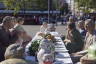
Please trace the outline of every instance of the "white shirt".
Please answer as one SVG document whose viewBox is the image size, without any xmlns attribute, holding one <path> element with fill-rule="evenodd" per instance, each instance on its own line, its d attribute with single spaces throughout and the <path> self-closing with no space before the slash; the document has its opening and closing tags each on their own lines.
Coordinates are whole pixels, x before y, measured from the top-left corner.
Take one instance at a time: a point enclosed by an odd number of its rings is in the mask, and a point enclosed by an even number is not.
<svg viewBox="0 0 96 64">
<path fill-rule="evenodd" d="M 20 24 L 15 24 L 13 28 L 9 29 L 10 33 L 11 32 Z"/>
<path fill-rule="evenodd" d="M 40 32 L 46 32 L 47 28 L 46 28 L 42 25 L 40 28 Z"/>
</svg>

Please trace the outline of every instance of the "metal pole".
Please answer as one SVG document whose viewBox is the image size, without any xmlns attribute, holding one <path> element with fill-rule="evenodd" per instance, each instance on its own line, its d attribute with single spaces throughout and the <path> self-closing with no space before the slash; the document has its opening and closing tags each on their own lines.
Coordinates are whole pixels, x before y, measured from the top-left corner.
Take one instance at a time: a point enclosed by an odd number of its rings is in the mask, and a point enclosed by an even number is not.
<svg viewBox="0 0 96 64">
<path fill-rule="evenodd" d="M 50 21 L 49 22 L 50 17 L 50 0 L 48 0 L 48 24 Z"/>
<path fill-rule="evenodd" d="M 24 20 L 25 18 L 25 0 L 23 0 L 24 4 Z"/>
<path fill-rule="evenodd" d="M 71 6 L 71 0 L 70 1 L 70 9 L 72 13 Z"/>
</svg>

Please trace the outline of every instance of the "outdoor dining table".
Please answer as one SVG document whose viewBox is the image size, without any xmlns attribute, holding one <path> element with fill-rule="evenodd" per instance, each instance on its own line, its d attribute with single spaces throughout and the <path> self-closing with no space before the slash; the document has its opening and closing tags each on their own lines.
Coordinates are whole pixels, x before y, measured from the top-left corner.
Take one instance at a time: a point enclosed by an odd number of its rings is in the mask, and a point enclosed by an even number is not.
<svg viewBox="0 0 96 64">
<path fill-rule="evenodd" d="M 51 32 L 50 31 L 51 35 L 55 36 L 56 40 L 58 40 L 55 44 L 55 59 L 53 64 L 73 64 L 72 60 L 71 59 L 70 54 L 69 54 L 67 49 L 66 49 L 65 45 L 59 35 L 58 32 Z M 28 60 L 32 60 L 35 61 L 34 57 L 32 56 L 26 56 L 27 61 Z M 26 47 L 26 48 L 25 52 L 27 50 L 28 52 L 28 48 L 31 44 L 31 41 Z M 33 38 L 34 41 L 37 37 L 38 40 L 37 35 Z M 39 36 L 39 38 L 40 38 L 40 37 Z"/>
</svg>

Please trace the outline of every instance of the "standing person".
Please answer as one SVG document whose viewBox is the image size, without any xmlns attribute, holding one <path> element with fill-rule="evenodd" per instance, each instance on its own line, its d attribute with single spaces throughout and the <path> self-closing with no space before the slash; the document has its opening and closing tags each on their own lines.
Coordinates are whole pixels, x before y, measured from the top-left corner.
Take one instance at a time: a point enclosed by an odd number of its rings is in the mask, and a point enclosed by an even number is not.
<svg viewBox="0 0 96 64">
<path fill-rule="evenodd" d="M 25 57 L 24 52 L 24 48 L 19 44 L 15 44 L 17 43 L 13 44 L 12 44 L 9 46 L 8 47 L 5 52 L 5 60 L 1 62 L 0 63 L 1 64 L 35 64 L 35 63 L 30 61 L 30 62 L 23 58 Z M 18 43 L 19 43 L 19 42 L 18 41 Z"/>
<path fill-rule="evenodd" d="M 23 25 L 24 21 L 24 18 L 20 17 L 17 18 L 18 24 Z"/>
<path fill-rule="evenodd" d="M 17 23 L 15 23 L 14 30 L 11 32 L 12 33 L 12 37 L 14 38 L 12 40 L 13 40 L 13 42 L 17 43 L 16 42 L 22 42 L 20 44 L 24 44 L 24 45 L 27 44 L 28 42 L 31 41 L 32 38 L 27 33 L 22 26 L 23 23 L 24 23 L 24 19 L 20 17 L 18 17 L 18 19 L 17 19 Z M 15 21 L 16 18 L 14 18 L 12 20 Z M 22 43 L 23 42 L 23 43 Z"/>
<path fill-rule="evenodd" d="M 46 32 L 48 25 L 48 23 L 47 22 L 43 22 L 43 23 L 40 28 L 40 32 Z"/>
<path fill-rule="evenodd" d="M 15 28 L 16 27 L 18 26 L 17 21 L 18 20 L 14 17 L 11 17 L 11 21 L 13 22 L 14 26 L 13 28 L 9 29 L 10 32 L 12 32 Z"/>
<path fill-rule="evenodd" d="M 5 18 L 4 16 L 2 23 L 3 23 L 1 27 L 0 25 L 0 62 L 4 60 L 4 54 L 6 49 L 11 43 L 10 44 L 11 39 L 11 35 L 9 29 L 13 28 L 14 27 L 14 23 L 11 21 L 11 17 L 10 16 L 6 16 Z"/>
</svg>

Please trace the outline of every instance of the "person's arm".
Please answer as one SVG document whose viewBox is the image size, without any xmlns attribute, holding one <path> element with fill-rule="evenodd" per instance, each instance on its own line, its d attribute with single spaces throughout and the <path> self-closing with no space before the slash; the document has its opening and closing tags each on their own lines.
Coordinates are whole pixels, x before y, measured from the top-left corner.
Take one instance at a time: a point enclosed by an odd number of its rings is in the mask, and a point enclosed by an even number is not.
<svg viewBox="0 0 96 64">
<path fill-rule="evenodd" d="M 30 36 L 25 32 L 23 40 L 24 40 L 22 44 L 23 48 L 24 47 L 32 40 L 32 37 Z"/>
<path fill-rule="evenodd" d="M 70 54 L 73 56 L 83 56 L 87 54 L 88 52 L 88 50 L 84 50 L 74 53 Z"/>
</svg>

